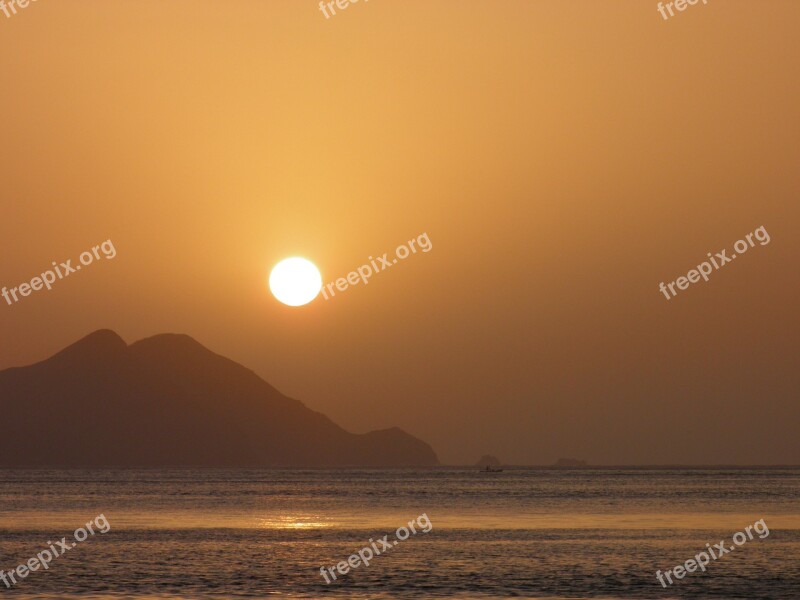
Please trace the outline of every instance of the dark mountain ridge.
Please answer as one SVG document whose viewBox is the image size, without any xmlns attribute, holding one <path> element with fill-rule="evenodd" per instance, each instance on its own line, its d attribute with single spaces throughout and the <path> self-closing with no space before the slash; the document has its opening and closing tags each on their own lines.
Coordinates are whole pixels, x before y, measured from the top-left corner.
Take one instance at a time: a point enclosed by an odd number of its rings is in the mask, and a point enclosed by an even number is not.
<svg viewBox="0 0 800 600">
<path fill-rule="evenodd" d="M 397 428 L 358 434 L 349 433 L 325 416 L 284 395 L 248 369 L 210 351 L 186 335 L 162 334 L 128 345 L 115 332 L 100 329 L 49 358 L 34 365 L 0 371 L 0 404 L 4 425 L 0 443 L 0 467 L 262 467 L 419 466 L 439 464 L 431 446 Z"/>
</svg>

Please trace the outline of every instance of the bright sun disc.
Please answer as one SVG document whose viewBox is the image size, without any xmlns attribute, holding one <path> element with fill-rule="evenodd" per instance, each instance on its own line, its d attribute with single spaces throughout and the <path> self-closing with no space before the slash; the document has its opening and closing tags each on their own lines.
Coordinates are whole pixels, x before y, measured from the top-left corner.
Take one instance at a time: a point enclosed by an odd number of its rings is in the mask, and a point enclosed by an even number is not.
<svg viewBox="0 0 800 600">
<path fill-rule="evenodd" d="M 305 258 L 293 257 L 279 262 L 273 269 L 269 278 L 270 290 L 279 301 L 290 306 L 300 306 L 311 302 L 318 294 L 322 286 L 322 281 L 320 273 L 316 266 Z"/>
</svg>

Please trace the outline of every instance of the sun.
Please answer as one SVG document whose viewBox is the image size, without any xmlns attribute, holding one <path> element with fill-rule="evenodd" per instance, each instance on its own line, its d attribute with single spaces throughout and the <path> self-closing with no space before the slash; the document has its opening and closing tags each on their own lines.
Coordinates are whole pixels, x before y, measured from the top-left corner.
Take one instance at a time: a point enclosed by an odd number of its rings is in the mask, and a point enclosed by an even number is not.
<svg viewBox="0 0 800 600">
<path fill-rule="evenodd" d="M 272 269 L 269 279 L 269 287 L 274 296 L 281 302 L 290 306 L 300 306 L 311 302 L 318 294 L 322 286 L 322 279 L 319 271 L 313 263 L 301 257 L 291 257 L 281 261 Z"/>
</svg>

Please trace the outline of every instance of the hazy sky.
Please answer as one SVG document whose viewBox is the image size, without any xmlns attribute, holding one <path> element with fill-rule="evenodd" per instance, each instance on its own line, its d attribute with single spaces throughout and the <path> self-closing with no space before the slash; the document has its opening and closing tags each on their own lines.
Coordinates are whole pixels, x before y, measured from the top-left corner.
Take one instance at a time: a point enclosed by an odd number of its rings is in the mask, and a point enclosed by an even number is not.
<svg viewBox="0 0 800 600">
<path fill-rule="evenodd" d="M 113 328 L 129 342 L 162 332 L 181 332 L 256 371 L 273 385 L 356 432 L 397 425 L 431 443 L 444 462 L 473 462 L 488 452 L 509 463 L 548 463 L 565 456 L 609 463 L 800 463 L 799 351 L 800 162 L 800 4 L 795 0 L 709 0 L 663 21 L 653 0 L 361 1 L 326 21 L 314 0 L 206 1 L 39 0 L 9 19 L 0 13 L 0 241 L 0 286 L 14 287 L 110 238 L 118 253 L 12 305 L 0 299 L 0 368 L 29 364 L 100 328 Z M 281 258 L 300 254 L 318 264 L 327 283 L 426 231 L 434 247 L 333 298 L 295 309 L 279 304 L 267 291 L 268 270 Z M 657 284 L 670 282 L 762 225 L 772 238 L 668 301 Z"/>
</svg>

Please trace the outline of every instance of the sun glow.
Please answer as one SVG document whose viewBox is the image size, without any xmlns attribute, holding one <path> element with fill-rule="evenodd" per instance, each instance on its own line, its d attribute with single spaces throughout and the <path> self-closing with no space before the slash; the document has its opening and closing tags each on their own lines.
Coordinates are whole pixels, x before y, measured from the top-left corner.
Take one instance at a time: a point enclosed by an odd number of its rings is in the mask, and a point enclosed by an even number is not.
<svg viewBox="0 0 800 600">
<path fill-rule="evenodd" d="M 316 266 L 306 259 L 298 257 L 291 257 L 281 261 L 273 268 L 269 278 L 270 290 L 279 301 L 290 306 L 300 306 L 311 302 L 318 294 L 322 286 L 322 281 L 320 273 Z"/>
</svg>

